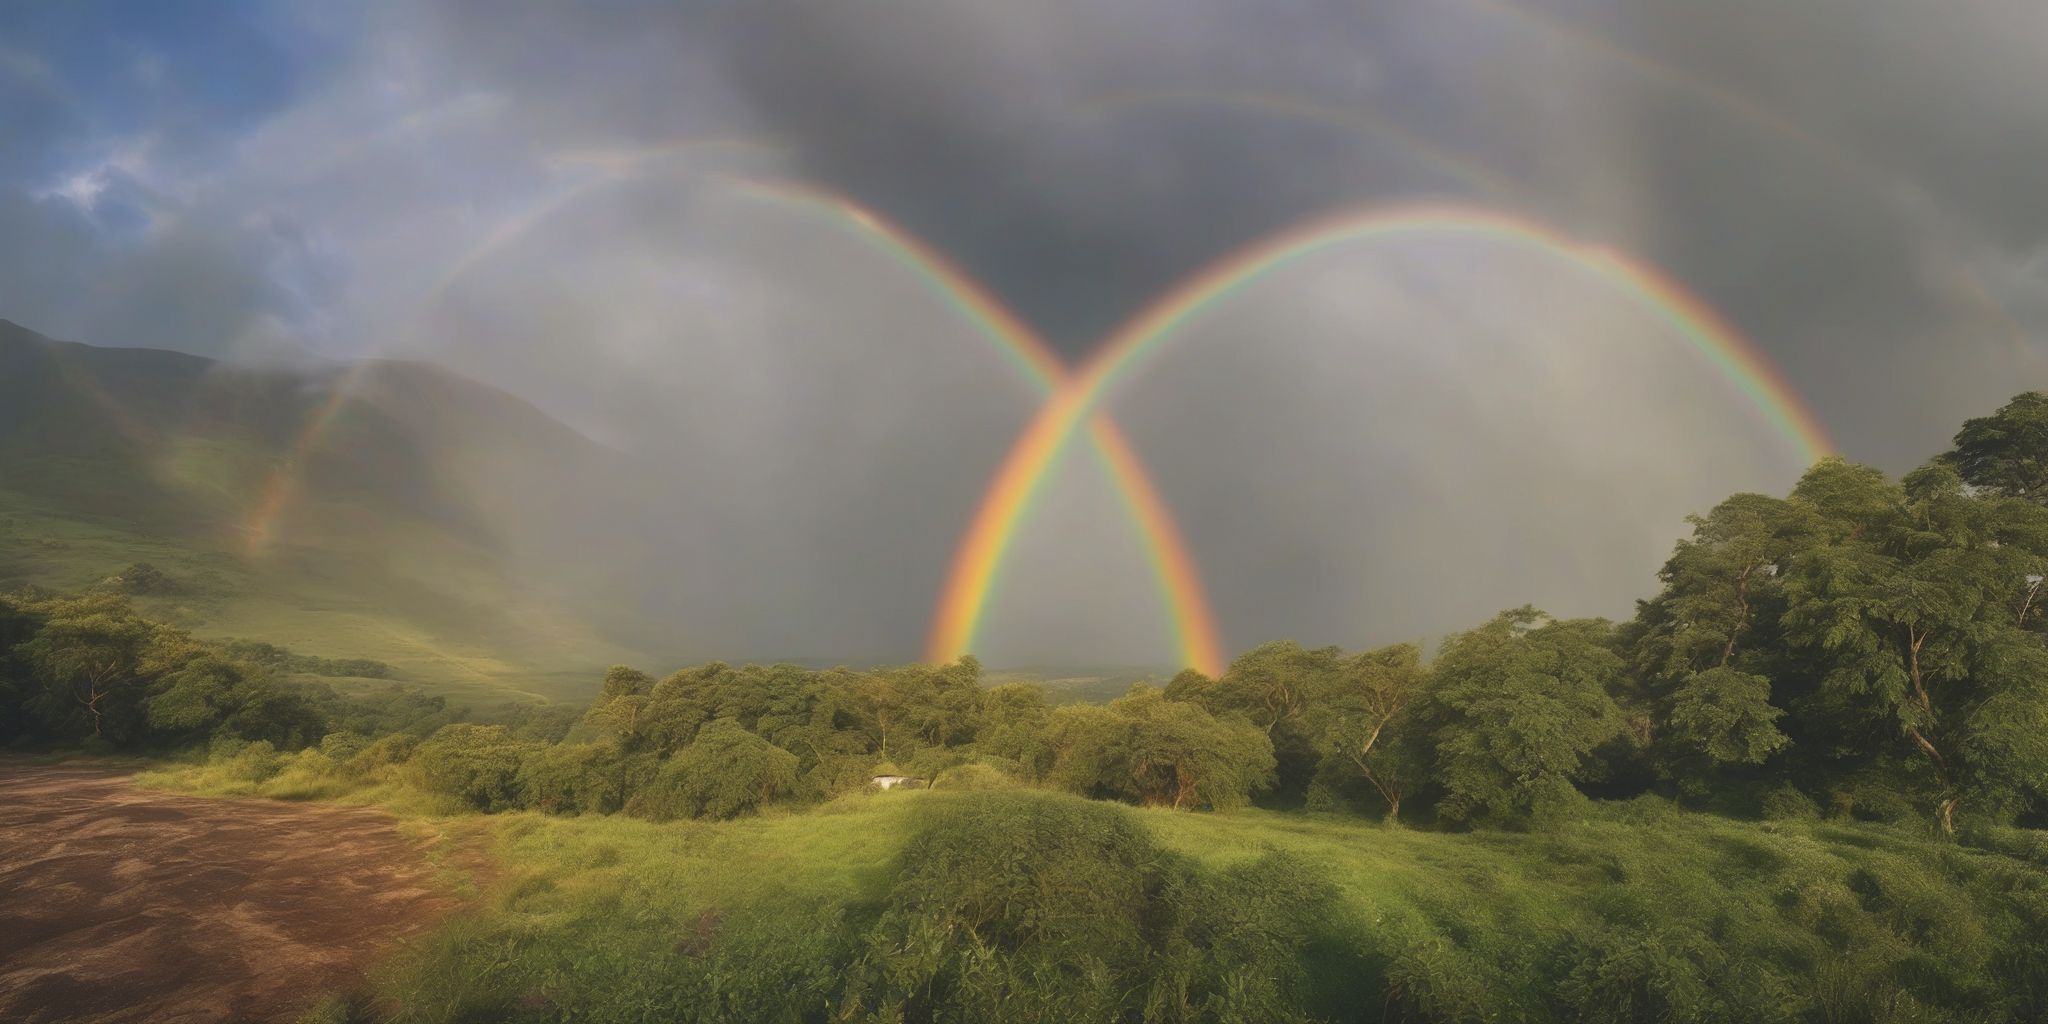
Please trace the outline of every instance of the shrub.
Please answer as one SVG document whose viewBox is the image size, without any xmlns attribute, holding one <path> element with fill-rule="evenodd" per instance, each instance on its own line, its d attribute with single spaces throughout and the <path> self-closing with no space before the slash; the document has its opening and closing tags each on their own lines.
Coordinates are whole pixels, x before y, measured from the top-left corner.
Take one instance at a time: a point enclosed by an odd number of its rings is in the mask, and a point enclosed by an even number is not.
<svg viewBox="0 0 2048 1024">
<path fill-rule="evenodd" d="M 624 807 L 630 794 L 651 774 L 652 759 L 625 754 L 611 744 L 552 744 L 541 747 L 522 763 L 519 783 L 529 806 L 548 813 L 613 813 Z"/>
<path fill-rule="evenodd" d="M 1303 985 L 1317 923 L 1330 921 L 1334 889 L 1302 861 L 1272 855 L 1211 875 L 1160 849 L 1127 810 L 1074 798 L 1042 793 L 996 792 L 935 798 L 918 807 L 884 911 L 868 935 L 867 952 L 851 973 L 843 1014 L 864 1011 L 879 1019 L 1047 1021 L 1139 1019 L 1170 1022 L 1305 1019 Z"/>
<path fill-rule="evenodd" d="M 734 721 L 723 719 L 706 723 L 690 746 L 667 762 L 648 784 L 626 804 L 630 812 L 657 820 L 687 817 L 732 818 L 794 792 L 798 781 L 796 756 L 750 733 Z"/>
<path fill-rule="evenodd" d="M 1695 929 L 1675 925 L 1641 933 L 1620 932 L 1596 936 L 1573 958 L 1578 962 L 1555 992 L 1569 1019 L 1597 1024 L 1620 1024 L 1648 1020 L 1685 1024 L 1764 1024 L 1791 1019 L 1792 994 L 1781 979 L 1739 956 Z"/>
<path fill-rule="evenodd" d="M 1785 784 L 1768 791 L 1762 798 L 1760 811 L 1765 820 L 1817 820 L 1820 816 L 1820 806 L 1795 786 Z"/>
<path fill-rule="evenodd" d="M 286 766 L 287 758 L 277 752 L 273 745 L 267 741 L 246 742 L 234 739 L 217 740 L 210 749 L 209 763 L 218 769 L 221 777 L 235 781 L 257 783 L 267 780 L 279 773 Z"/>
<path fill-rule="evenodd" d="M 472 808 L 488 812 L 514 809 L 523 805 L 524 797 L 519 784 L 522 763 L 530 754 L 530 745 L 515 740 L 504 727 L 460 723 L 445 726 L 420 745 L 411 761 L 424 790 L 451 797 Z"/>
<path fill-rule="evenodd" d="M 1020 784 L 1018 780 L 998 768 L 982 763 L 968 763 L 953 767 L 941 773 L 933 780 L 932 789 L 946 790 L 977 791 L 1017 788 Z"/>
<path fill-rule="evenodd" d="M 400 733 L 382 737 L 364 747 L 349 758 L 343 765 L 343 772 L 351 778 L 363 779 L 382 775 L 386 770 L 407 764 L 422 741 L 410 734 Z"/>
<path fill-rule="evenodd" d="M 1039 794 L 988 793 L 921 806 L 900 863 L 898 878 L 850 996 L 879 1015 L 938 1020 L 1106 1020 L 1119 1016 L 1121 993 L 1142 971 L 1147 948 L 1144 927 L 1160 853 L 1127 811 L 1080 800 Z M 1060 991 L 1046 991 L 1057 978 Z"/>
</svg>

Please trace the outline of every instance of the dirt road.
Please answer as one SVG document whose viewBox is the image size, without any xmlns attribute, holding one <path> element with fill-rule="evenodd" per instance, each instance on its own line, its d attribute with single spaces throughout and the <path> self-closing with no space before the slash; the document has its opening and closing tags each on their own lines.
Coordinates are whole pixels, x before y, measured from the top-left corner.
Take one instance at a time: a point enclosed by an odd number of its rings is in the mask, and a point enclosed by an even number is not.
<svg viewBox="0 0 2048 1024">
<path fill-rule="evenodd" d="M 292 1020 L 323 996 L 358 984 L 365 969 L 404 935 L 419 931 L 452 909 L 456 901 L 436 885 L 417 844 L 400 835 L 389 817 L 375 811 L 326 805 L 182 797 L 135 788 L 119 773 L 90 767 L 30 765 L 0 761 L 0 1022 L 192 1022 Z"/>
</svg>

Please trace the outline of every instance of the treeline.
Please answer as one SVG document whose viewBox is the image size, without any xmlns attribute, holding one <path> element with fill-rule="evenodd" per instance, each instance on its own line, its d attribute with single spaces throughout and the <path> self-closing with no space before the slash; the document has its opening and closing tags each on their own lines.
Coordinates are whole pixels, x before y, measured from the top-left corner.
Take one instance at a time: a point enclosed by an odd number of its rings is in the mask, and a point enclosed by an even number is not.
<svg viewBox="0 0 2048 1024">
<path fill-rule="evenodd" d="M 0 742 L 17 747 L 75 746 L 94 751 L 165 752 L 204 744 L 232 752 L 254 743 L 270 751 L 311 749 L 329 738 L 404 736 L 423 738 L 450 724 L 483 716 L 526 738 L 559 739 L 576 720 L 576 709 L 512 704 L 479 713 L 395 684 L 366 695 L 342 695 L 328 686 L 279 679 L 279 672 L 381 677 L 389 667 L 368 660 L 311 658 L 274 645 L 237 640 L 214 644 L 136 613 L 126 597 L 102 588 L 83 596 L 62 596 L 35 590 L 0 597 Z"/>
<path fill-rule="evenodd" d="M 1558 620 L 1525 606 L 1447 640 L 1430 663 L 1413 643 L 1355 653 L 1275 642 L 1244 653 L 1216 680 L 1191 672 L 1101 705 L 1055 705 L 1031 683 L 984 687 L 976 661 L 867 671 L 711 664 L 656 678 L 615 667 L 580 718 L 505 724 L 458 722 L 441 706 L 389 720 L 276 683 L 250 648 L 212 648 L 136 617 L 110 598 L 0 602 L 0 699 L 15 730 L 120 745 L 213 741 L 246 760 L 240 742 L 303 750 L 298 770 L 351 779 L 395 774 L 476 809 L 727 817 L 778 801 L 812 801 L 867 787 L 876 775 L 907 775 L 941 787 L 1038 785 L 1092 797 L 1182 809 L 1231 808 L 1251 801 L 1457 825 L 1531 826 L 1569 815 L 1586 799 L 1658 792 L 1710 810 L 1771 817 L 1822 816 L 2041 824 L 2048 810 L 2048 395 L 2027 394 L 1959 432 L 1954 450 L 1900 479 L 1834 458 L 1815 465 L 1786 497 L 1738 494 L 1699 518 L 1661 572 L 1662 589 L 1630 621 Z M 263 754 L 253 771 L 283 771 L 286 761 Z"/>
<path fill-rule="evenodd" d="M 229 656 L 279 672 L 338 677 L 390 679 L 394 674 L 390 666 L 378 660 L 363 658 L 330 658 L 301 654 L 273 644 L 259 641 L 237 639 L 225 642 L 222 647 Z"/>
</svg>

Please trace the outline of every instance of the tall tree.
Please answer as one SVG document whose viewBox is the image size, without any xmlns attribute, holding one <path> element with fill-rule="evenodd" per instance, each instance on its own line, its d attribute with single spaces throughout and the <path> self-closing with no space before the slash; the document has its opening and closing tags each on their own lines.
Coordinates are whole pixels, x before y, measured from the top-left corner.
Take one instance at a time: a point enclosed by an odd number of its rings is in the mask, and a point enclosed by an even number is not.
<svg viewBox="0 0 2048 1024">
<path fill-rule="evenodd" d="M 1927 792 L 1943 829 L 1953 830 L 1957 807 L 1971 796 L 2020 789 L 2011 773 L 2048 770 L 2048 765 L 1978 755 L 2015 749 L 2009 742 L 1990 742 L 1983 708 L 2013 701 L 2038 686 L 2030 672 L 2041 664 L 2039 640 L 2021 629 L 2011 607 L 2039 561 L 2025 542 L 2041 529 L 2048 511 L 2022 499 L 1970 495 L 1952 464 L 1931 464 L 1895 484 L 1864 468 L 1824 464 L 1812 470 L 1793 494 L 1833 522 L 1832 541 L 1797 557 L 1786 585 L 1788 639 L 1812 664 L 1822 690 L 1816 708 L 1831 709 L 1846 750 L 1854 750 L 1859 732 L 1880 743 L 1886 730 L 1903 741 L 1918 762 L 1901 762 L 1902 787 Z"/>
<path fill-rule="evenodd" d="M 1111 712 L 1121 715 L 1127 723 L 1126 756 L 1132 791 L 1140 802 L 1183 810 L 1206 806 L 1223 810 L 1245 804 L 1253 792 L 1270 785 L 1275 764 L 1271 741 L 1263 731 L 1240 718 L 1219 719 L 1190 702 L 1166 701 L 1158 688 L 1141 685 L 1110 705 Z"/>
<path fill-rule="evenodd" d="M 2020 394 L 1990 416 L 1968 419 L 1954 438 L 1954 449 L 1944 457 L 1968 484 L 2048 506 L 2048 393 L 2035 391 Z"/>
<path fill-rule="evenodd" d="M 1386 804 L 1388 821 L 1398 820 L 1404 795 L 1419 779 L 1423 766 L 1411 738 L 1413 719 L 1408 713 L 1420 698 L 1429 679 L 1418 645 L 1401 644 L 1363 652 L 1346 660 L 1325 714 L 1325 739 L 1334 755 L 1343 759 L 1369 783 Z"/>
<path fill-rule="evenodd" d="M 1656 597 L 1640 605 L 1635 626 L 1634 661 L 1650 705 L 1651 735 L 1658 771 L 1685 793 L 1701 796 L 1714 787 L 1717 769 L 1726 765 L 1758 765 L 1791 742 L 1777 725 L 1785 710 L 1773 703 L 1773 679 L 1779 658 L 1784 565 L 1814 533 L 1808 516 L 1791 502 L 1756 494 L 1737 494 L 1702 516 L 1689 517 L 1694 535 L 1680 542 L 1658 575 L 1664 586 Z"/>
<path fill-rule="evenodd" d="M 129 612 L 125 604 L 94 601 L 69 602 L 49 618 L 33 638 L 20 645 L 20 653 L 33 668 L 42 685 L 39 702 L 46 720 L 56 722 L 70 716 L 82 719 L 91 737 L 122 741 L 141 726 L 148 684 L 147 661 L 159 628 Z"/>
<path fill-rule="evenodd" d="M 1341 687 L 1345 656 L 1338 647 L 1305 648 L 1294 640 L 1265 643 L 1238 656 L 1216 682 L 1203 686 L 1198 676 L 1179 676 L 1169 688 L 1170 696 L 1176 689 L 1218 716 L 1240 715 L 1265 730 L 1271 740 L 1277 762 L 1277 782 L 1271 794 L 1276 804 L 1293 805 L 1305 798 L 1313 776 L 1326 754 L 1324 712 Z"/>
<path fill-rule="evenodd" d="M 1579 798 L 1574 783 L 1583 778 L 1594 749 L 1626 732 L 1621 711 L 1610 694 L 1622 681 L 1623 663 L 1615 651 L 1612 625 L 1602 620 L 1554 620 L 1530 606 L 1501 613 L 1491 622 L 1447 640 L 1435 666 L 1427 713 L 1437 754 L 1435 771 L 1447 794 L 1439 810 L 1452 820 L 1490 820 L 1513 824 L 1538 823 L 1555 818 Z"/>
</svg>

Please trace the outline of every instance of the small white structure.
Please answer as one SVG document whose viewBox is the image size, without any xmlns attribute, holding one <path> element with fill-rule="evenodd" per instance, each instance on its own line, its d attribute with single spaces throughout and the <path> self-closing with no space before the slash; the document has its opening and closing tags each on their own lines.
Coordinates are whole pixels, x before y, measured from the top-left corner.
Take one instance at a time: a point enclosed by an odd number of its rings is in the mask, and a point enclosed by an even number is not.
<svg viewBox="0 0 2048 1024">
<path fill-rule="evenodd" d="M 920 778 L 902 775 L 887 774 L 874 776 L 870 782 L 881 790 L 890 790 L 896 788 L 915 789 L 925 785 L 925 780 Z"/>
</svg>

